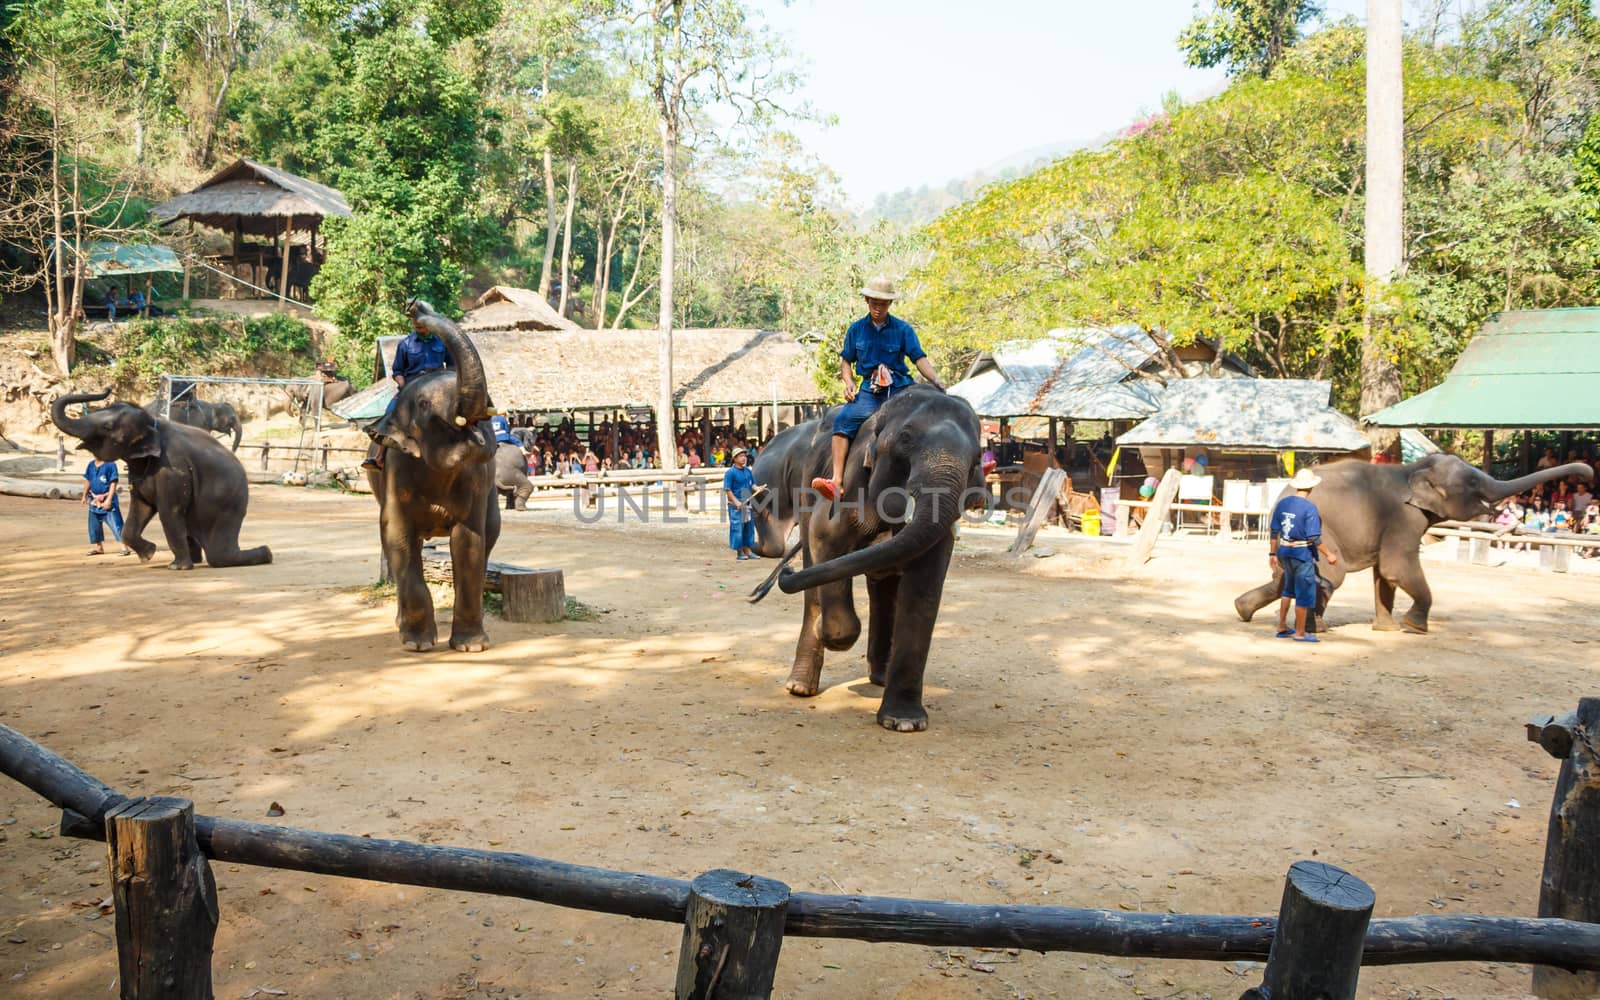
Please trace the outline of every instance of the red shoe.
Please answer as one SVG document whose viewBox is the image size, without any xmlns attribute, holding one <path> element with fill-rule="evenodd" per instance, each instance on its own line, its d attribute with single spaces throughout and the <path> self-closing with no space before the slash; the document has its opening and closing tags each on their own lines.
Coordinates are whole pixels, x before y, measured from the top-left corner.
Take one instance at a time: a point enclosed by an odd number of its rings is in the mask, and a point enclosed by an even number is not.
<svg viewBox="0 0 1600 1000">
<path fill-rule="evenodd" d="M 831 479 L 819 477 L 813 479 L 810 487 L 826 500 L 833 501 L 837 499 L 839 494 L 838 485 Z"/>
</svg>

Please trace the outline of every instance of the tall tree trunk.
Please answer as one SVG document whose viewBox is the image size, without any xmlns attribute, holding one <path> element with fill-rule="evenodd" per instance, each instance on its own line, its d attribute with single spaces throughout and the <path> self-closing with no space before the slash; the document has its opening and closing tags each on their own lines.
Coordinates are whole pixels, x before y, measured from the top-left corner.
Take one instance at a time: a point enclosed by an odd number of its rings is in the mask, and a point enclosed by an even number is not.
<svg viewBox="0 0 1600 1000">
<path fill-rule="evenodd" d="M 575 200 L 576 174 L 576 161 L 569 163 L 566 190 L 565 218 L 563 232 L 561 258 L 561 293 L 557 311 L 563 316 L 567 316 L 568 304 L 571 299 L 570 280 L 570 258 Z"/>
<path fill-rule="evenodd" d="M 659 387 L 657 407 L 658 446 L 662 469 L 676 470 L 676 445 L 673 433 L 674 402 L 673 357 L 674 289 L 673 284 L 676 241 L 677 206 L 677 169 L 678 131 L 675 117 L 664 115 L 660 126 L 663 156 L 661 237 L 662 242 L 659 287 L 660 306 L 658 323 L 659 337 Z"/>
<path fill-rule="evenodd" d="M 50 316 L 50 344 L 53 363 L 60 374 L 69 375 L 75 363 L 75 320 L 66 293 L 66 282 L 68 277 L 66 212 L 63 207 L 63 187 L 60 169 L 61 135 L 58 115 L 53 111 L 51 160 L 52 158 L 52 189 L 54 284 L 54 308 Z M 77 186 L 77 164 L 74 160 L 74 190 Z"/>
<path fill-rule="evenodd" d="M 548 302 L 550 292 L 552 268 L 558 220 L 552 155 L 547 142 L 542 154 L 546 211 L 546 235 L 539 287 L 539 294 Z M 549 75 L 547 61 L 542 76 L 541 101 L 549 98 Z"/>
<path fill-rule="evenodd" d="M 1403 270 L 1403 96 L 1400 0 L 1368 0 L 1367 47 L 1367 114 L 1365 260 L 1368 283 L 1361 362 L 1361 415 L 1367 416 L 1400 401 L 1401 377 L 1394 353 L 1395 303 L 1388 286 Z M 1386 453 L 1398 458 L 1398 434 L 1394 429 L 1373 427 L 1366 430 L 1375 454 Z"/>
<path fill-rule="evenodd" d="M 226 100 L 231 81 L 233 67 L 231 59 L 223 73 L 216 96 L 205 122 L 196 156 L 196 165 L 203 167 L 210 163 L 217 134 L 217 128 Z"/>
</svg>

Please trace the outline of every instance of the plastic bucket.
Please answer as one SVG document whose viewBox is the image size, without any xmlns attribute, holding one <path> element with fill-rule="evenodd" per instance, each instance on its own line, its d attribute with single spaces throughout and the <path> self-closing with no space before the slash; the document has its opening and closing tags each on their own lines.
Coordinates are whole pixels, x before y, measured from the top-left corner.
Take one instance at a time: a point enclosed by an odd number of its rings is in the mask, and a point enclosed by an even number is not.
<svg viewBox="0 0 1600 1000">
<path fill-rule="evenodd" d="M 1081 529 L 1084 534 L 1099 537 L 1101 524 L 1100 512 L 1096 510 L 1086 510 L 1081 516 Z"/>
</svg>

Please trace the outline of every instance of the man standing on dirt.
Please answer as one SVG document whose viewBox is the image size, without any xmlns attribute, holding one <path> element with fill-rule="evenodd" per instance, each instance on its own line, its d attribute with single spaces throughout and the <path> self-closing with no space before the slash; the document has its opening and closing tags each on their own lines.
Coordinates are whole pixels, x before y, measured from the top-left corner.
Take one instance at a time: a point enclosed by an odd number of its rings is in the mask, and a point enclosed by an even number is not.
<svg viewBox="0 0 1600 1000">
<path fill-rule="evenodd" d="M 1309 499 L 1310 491 L 1322 481 L 1308 469 L 1302 467 L 1289 483 L 1296 493 L 1277 502 L 1270 517 L 1270 545 L 1269 564 L 1275 571 L 1282 570 L 1282 586 L 1276 638 L 1293 638 L 1296 642 L 1319 642 L 1318 636 L 1306 632 L 1308 614 L 1316 605 L 1318 593 L 1316 558 L 1319 551 L 1326 556 L 1330 565 L 1337 563 L 1337 557 L 1321 544 L 1320 512 Z M 1295 626 L 1292 631 L 1287 625 L 1287 614 L 1292 600 L 1295 610 Z"/>
<path fill-rule="evenodd" d="M 843 362 L 840 372 L 846 403 L 834 420 L 832 442 L 832 477 L 812 479 L 811 487 L 826 500 L 833 501 L 839 497 L 848 447 L 861 426 L 890 396 L 914 384 L 906 364 L 908 357 L 927 381 L 943 391 L 945 387 L 936 374 L 911 324 L 889 314 L 890 304 L 899 297 L 895 284 L 888 277 L 880 276 L 869 280 L 861 290 L 869 312 L 849 326 L 839 355 Z"/>
<path fill-rule="evenodd" d="M 383 469 L 386 448 L 379 439 L 378 427 L 384 425 L 407 378 L 433 371 L 452 368 L 453 364 L 445 344 L 439 337 L 421 325 L 422 312 L 413 318 L 413 330 L 397 345 L 391 369 L 391 375 L 396 387 L 396 396 L 390 402 L 383 417 L 367 427 L 366 432 L 379 446 L 376 454 L 361 462 L 363 468 L 379 471 Z"/>
</svg>

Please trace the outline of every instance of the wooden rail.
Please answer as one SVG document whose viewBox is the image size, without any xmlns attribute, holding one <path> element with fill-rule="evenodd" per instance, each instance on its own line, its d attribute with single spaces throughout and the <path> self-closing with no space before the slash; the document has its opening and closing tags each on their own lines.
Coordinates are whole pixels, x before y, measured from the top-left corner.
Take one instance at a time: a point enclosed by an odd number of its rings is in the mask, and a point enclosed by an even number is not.
<svg viewBox="0 0 1600 1000">
<path fill-rule="evenodd" d="M 1007 947 L 1141 957 L 1222 961 L 1270 958 L 1268 982 L 1314 981 L 1321 993 L 1273 991 L 1274 1000 L 1304 996 L 1351 997 L 1360 965 L 1453 961 L 1527 962 L 1587 975 L 1600 969 L 1600 924 L 1571 919 L 1476 916 L 1425 916 L 1371 920 L 1344 915 L 1360 881 L 1327 865 L 1292 867 L 1281 918 L 1214 915 L 1152 914 L 1066 907 L 970 904 L 884 897 L 791 893 L 779 882 L 739 873 L 711 872 L 692 881 L 576 865 L 529 856 L 317 832 L 196 815 L 187 801 L 130 799 L 9 727 L 0 724 L 0 771 L 63 809 L 62 834 L 103 840 L 132 817 L 155 817 L 162 829 L 134 840 L 173 845 L 138 855 L 144 865 L 175 857 L 171 872 L 143 872 L 144 881 L 171 879 L 179 889 L 209 883 L 182 845 L 191 836 L 205 859 L 370 880 L 497 895 L 686 926 L 678 973 L 677 997 L 768 996 L 782 936 L 844 938 L 950 947 Z M 131 914 L 118 909 L 118 941 L 167 942 L 162 968 L 203 969 L 209 989 L 209 936 L 190 932 L 200 900 L 191 891 L 184 905 L 132 907 L 162 927 L 130 927 Z M 1600 852 L 1585 839 L 1550 855 L 1580 859 L 1560 880 L 1569 895 L 1600 895 L 1586 859 Z M 1315 926 L 1339 927 L 1345 945 L 1337 962 L 1330 959 L 1326 941 L 1303 930 Z M 180 995 L 144 991 L 124 976 L 123 997 Z M 1570 744 L 1573 754 L 1593 752 L 1582 732 Z M 1290 941 L 1277 932 L 1287 921 L 1302 930 Z M 132 864 L 113 839 L 114 866 Z M 1586 698 L 1584 721 L 1599 714 Z"/>
</svg>

